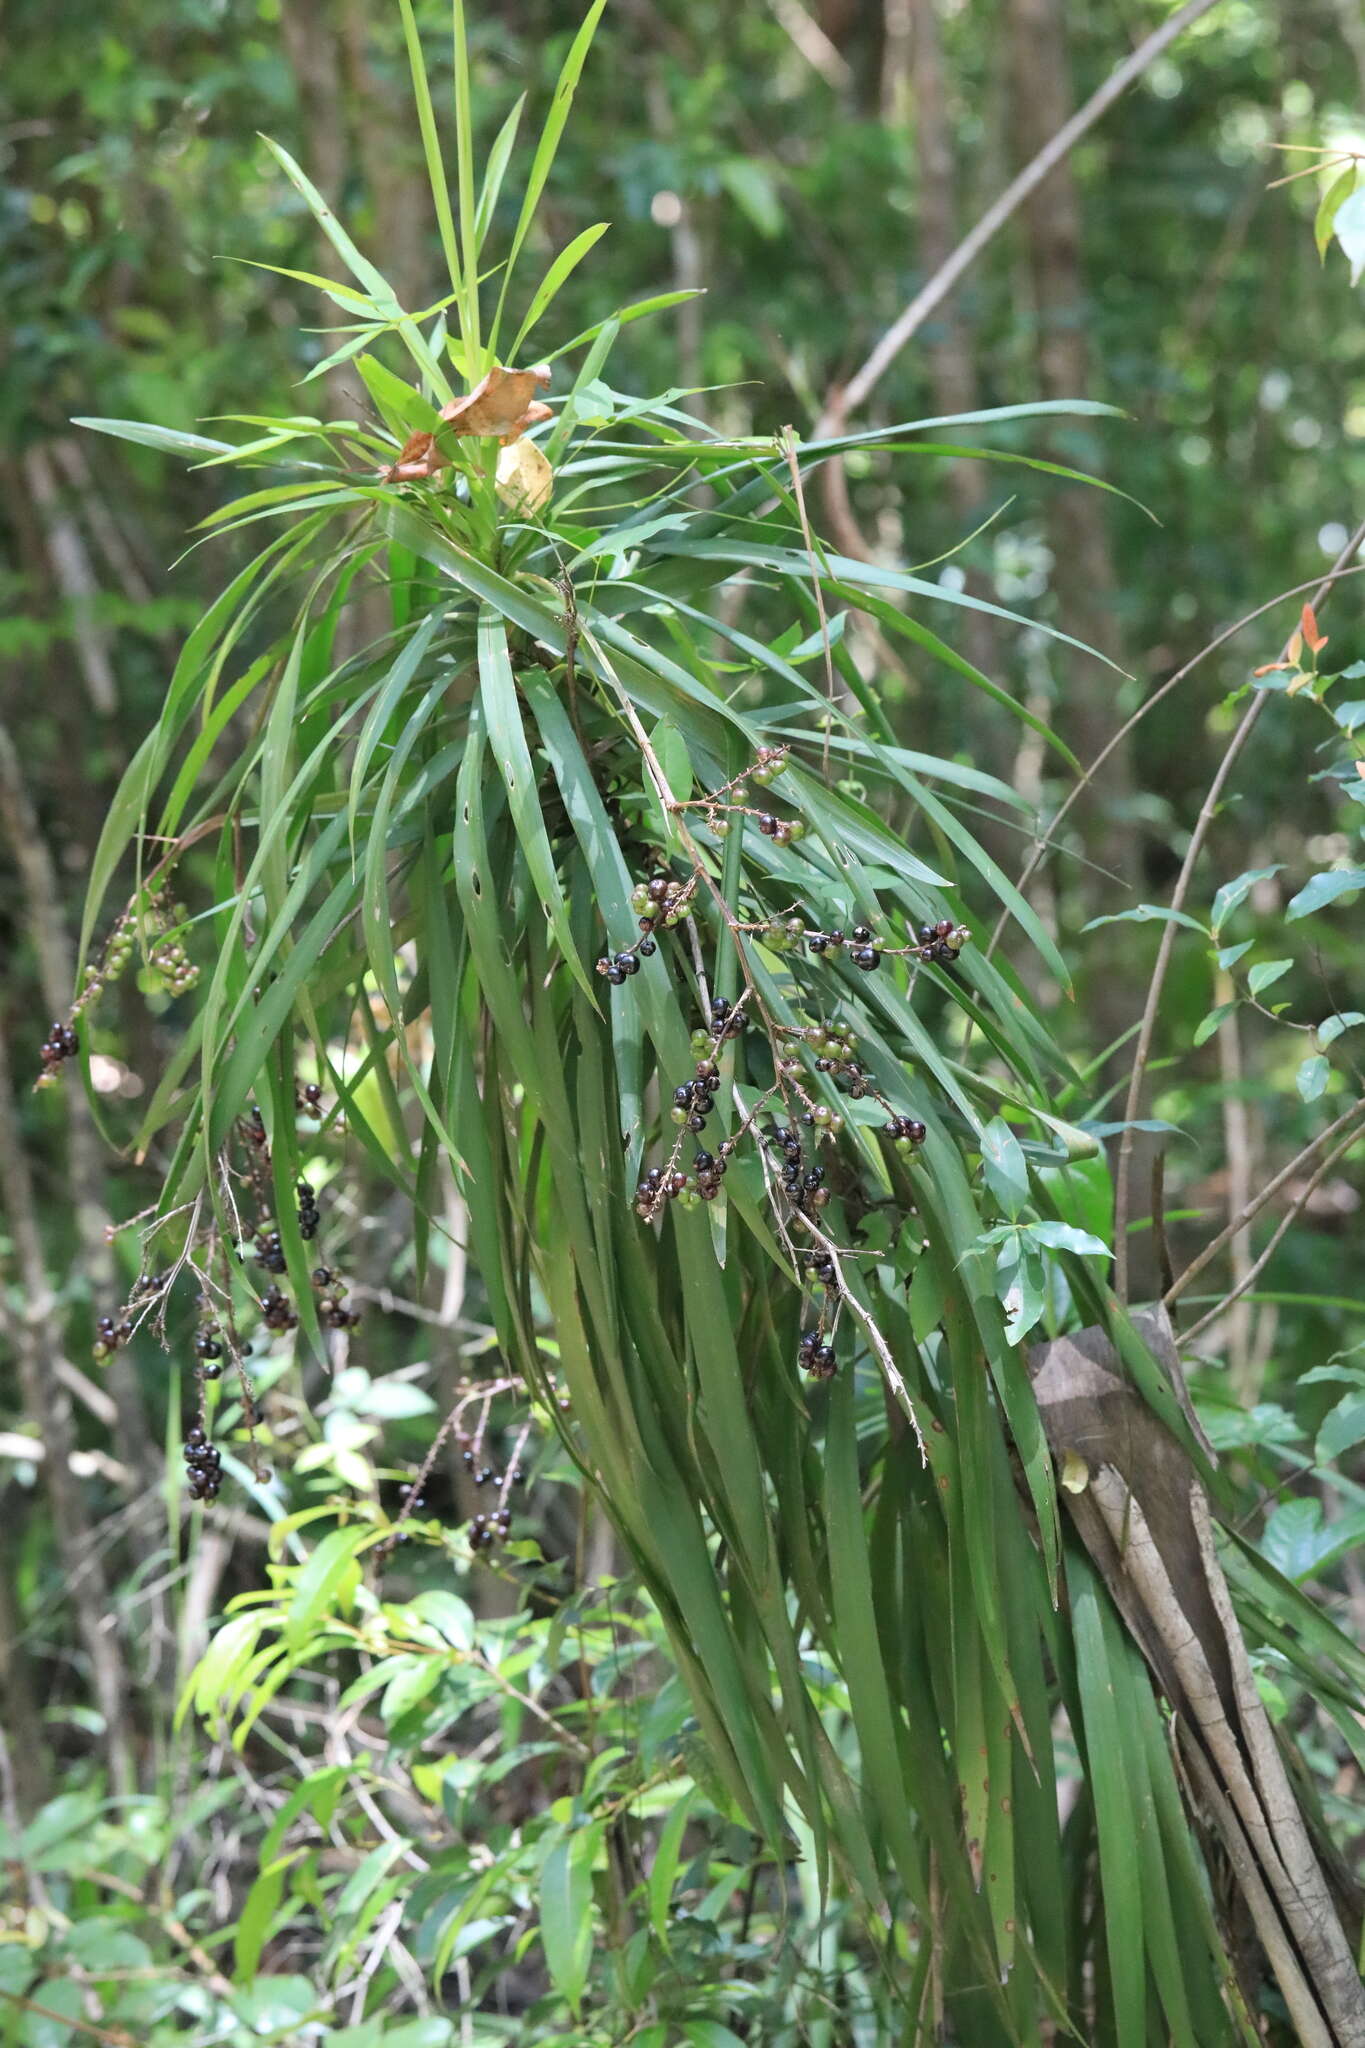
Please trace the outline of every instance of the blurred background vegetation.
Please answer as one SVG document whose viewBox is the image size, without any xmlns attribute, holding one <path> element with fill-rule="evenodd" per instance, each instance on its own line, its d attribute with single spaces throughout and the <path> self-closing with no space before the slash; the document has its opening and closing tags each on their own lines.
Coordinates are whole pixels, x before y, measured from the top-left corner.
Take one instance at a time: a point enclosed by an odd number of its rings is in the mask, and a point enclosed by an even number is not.
<svg viewBox="0 0 1365 2048">
<path fill-rule="evenodd" d="M 148 1334 L 99 1372 L 88 1357 L 96 1320 L 123 1300 L 137 1257 L 105 1231 L 152 1199 L 150 1168 L 105 1148 L 177 1047 L 185 1009 L 149 983 L 105 1004 L 94 1044 L 95 1113 L 74 1090 L 30 1093 L 39 1042 L 69 997 L 80 899 L 110 792 L 159 707 L 180 640 L 239 560 L 233 535 L 190 548 L 190 530 L 231 495 L 222 474 L 71 429 L 75 414 L 147 418 L 193 431 L 224 413 L 357 413 L 369 403 L 348 365 L 327 369 L 334 307 L 253 261 L 331 275 L 334 259 L 257 135 L 273 135 L 303 163 L 410 305 L 437 298 L 439 270 L 397 12 L 373 0 L 116 0 L 100 10 L 11 0 L 0 23 L 0 580 L 0 1692 L 0 1815 L 13 1883 L 0 1928 L 0 2042 L 313 2040 L 428 2048 L 452 2041 L 632 2039 L 629 1944 L 612 1965 L 534 1942 L 549 1837 L 586 1742 L 596 1758 L 592 1809 L 610 1815 L 620 1756 L 672 1759 L 632 1814 L 662 1834 L 661 1916 L 674 1900 L 677 2037 L 706 2042 L 892 2040 L 872 1972 L 814 1897 L 770 1898 L 691 1741 L 661 1633 L 564 1461 L 508 1388 L 490 1395 L 489 1455 L 525 1466 L 518 1539 L 555 1566 L 554 1586 L 466 1554 L 453 1581 L 479 1628 L 456 1758 L 409 1716 L 419 1695 L 342 1703 L 325 1679 L 292 1682 L 238 1744 L 174 1708 L 226 1601 L 263 1581 L 268 1519 L 298 1501 L 240 1498 L 190 1543 L 162 1452 L 180 1433 L 166 1357 Z M 1274 190 L 1301 145 L 1365 148 L 1365 32 L 1355 0 L 1221 0 L 1111 111 L 883 376 L 858 426 L 1052 397 L 1107 400 L 1127 417 L 1019 427 L 1015 445 L 1100 474 L 1129 495 L 1100 497 L 996 465 L 851 459 L 811 498 L 814 523 L 838 549 L 898 563 L 1058 625 L 1116 660 L 1126 676 L 978 613 L 935 618 L 962 651 L 1090 760 L 1146 697 L 1237 617 L 1328 568 L 1365 505 L 1365 325 L 1345 262 L 1314 250 L 1315 177 Z M 704 285 L 706 296 L 623 329 L 612 376 L 737 434 L 809 429 L 893 318 L 1013 173 L 1168 9 L 1149 0 L 1067 7 L 1062 0 L 617 0 L 606 13 L 538 230 L 547 256 L 597 219 L 613 226 L 556 301 L 546 351 L 637 297 Z M 1348 1157 L 1319 1188 L 1242 1309 L 1219 1326 L 1199 1388 L 1219 1446 L 1240 1463 L 1250 1530 L 1294 1507 L 1275 1561 L 1316 1580 L 1359 1635 L 1365 1573 L 1329 1530 L 1363 1502 L 1358 1168 Z M 1074 1004 L 1019 959 L 1072 1055 L 1120 1087 L 1161 928 L 1086 922 L 1167 894 L 1252 666 L 1275 659 L 1297 614 L 1291 603 L 1213 654 L 1115 751 L 1032 892 L 1075 967 Z M 338 1379 L 312 1388 L 313 1469 L 361 1490 L 413 1470 L 488 1336 L 449 1272 L 444 1300 L 405 1304 L 406 1221 L 349 1161 L 346 1262 L 368 1311 Z M 1183 1132 L 1165 1166 L 1176 1252 L 1197 1248 L 1318 1126 L 1294 1081 L 1303 1046 L 1250 1010 L 1194 1042 L 1220 988 L 1201 950 L 1179 953 L 1161 1019 L 1151 1111 Z M 1211 840 L 1209 884 L 1258 868 L 1242 934 L 1273 935 L 1294 890 L 1349 850 L 1299 721 L 1265 719 Z M 904 744 L 987 768 L 1049 817 L 1070 789 L 1057 756 L 862 622 L 851 639 Z M 542 108 L 579 16 L 559 1 L 507 0 L 472 18 L 477 117 L 490 136 L 522 92 Z M 1361 999 L 1351 917 L 1323 920 L 1276 992 L 1317 1017 Z M 1359 1767 L 1324 1747 L 1319 1786 L 1354 1855 Z M 427 1495 L 454 1528 L 480 1505 L 477 1478 L 451 1457 L 433 1470 Z M 1334 671 L 1365 654 L 1361 599 L 1348 579 L 1327 620 Z M 306 1784 L 318 1846 L 276 1869 L 285 1797 Z M 1018 872 L 1031 838 L 990 818 L 980 827 L 1001 866 Z M 561 1880 L 570 1949 L 593 1875 L 566 1859 Z M 437 96 L 448 90 L 437 9 L 421 7 Z M 590 1978 L 605 2032 L 580 2031 L 571 1991 Z M 664 1825 L 685 1780 L 694 1829 Z M 1156 1270 L 1141 1230 L 1133 1254 L 1147 1292 Z"/>
</svg>

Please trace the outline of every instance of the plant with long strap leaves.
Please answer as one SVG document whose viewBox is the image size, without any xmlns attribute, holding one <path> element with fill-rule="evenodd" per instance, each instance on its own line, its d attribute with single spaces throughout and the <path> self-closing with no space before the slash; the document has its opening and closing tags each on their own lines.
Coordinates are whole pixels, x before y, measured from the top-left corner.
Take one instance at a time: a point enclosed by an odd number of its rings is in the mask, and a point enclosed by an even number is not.
<svg viewBox="0 0 1365 2048">
<path fill-rule="evenodd" d="M 738 1815 L 776 1845 L 797 1817 L 821 1886 L 842 1886 L 877 1926 L 908 1926 L 886 1949 L 916 2039 L 945 2013 L 962 2042 L 1216 2043 L 1256 2038 L 1210 1899 L 1200 1839 L 1147 1670 L 1094 1567 L 1065 1529 L 1021 1339 L 1035 1326 L 1103 1325 L 1194 1471 L 1214 1482 L 1166 1377 L 1102 1285 L 1103 1239 L 1075 1223 L 1096 1184 L 1082 1087 L 1012 973 L 971 945 L 972 903 L 1003 909 L 1065 987 L 1065 957 L 971 830 L 976 807 L 1020 811 L 1016 794 L 977 769 L 903 747 L 842 637 L 850 606 L 909 643 L 948 686 L 1012 701 L 923 620 L 928 605 L 982 603 L 911 573 L 831 555 L 810 534 L 802 487 L 815 464 L 854 445 L 909 461 L 972 453 L 1027 464 L 1020 450 L 963 447 L 959 434 L 1060 408 L 1018 407 L 812 443 L 730 440 L 697 424 L 677 392 L 639 401 L 606 381 L 620 329 L 679 295 L 628 305 L 557 350 L 576 369 L 542 423 L 513 374 L 597 228 L 556 256 L 512 320 L 532 229 L 603 0 L 571 45 L 505 255 L 490 273 L 488 243 L 522 114 L 518 104 L 477 182 L 463 18 L 455 6 L 455 200 L 409 1 L 401 2 L 450 295 L 409 313 L 284 151 L 274 153 L 341 256 L 352 283 L 315 279 L 353 322 L 343 346 L 369 393 L 369 421 L 251 420 L 243 443 L 87 420 L 154 447 L 273 474 L 204 523 L 209 535 L 278 528 L 193 632 L 104 826 L 88 901 L 87 950 L 130 849 L 140 872 L 110 940 L 91 955 L 84 1008 L 142 935 L 173 990 L 201 978 L 192 1028 L 143 1119 L 136 1148 L 170 1147 L 159 1220 L 207 1302 L 196 1410 L 208 1439 L 222 1360 L 243 1370 L 240 1322 L 253 1312 L 317 1345 L 348 1311 L 330 1274 L 316 1287 L 298 1112 L 348 1137 L 414 1204 L 421 1264 L 440 1252 L 441 1186 L 454 1176 L 501 1360 L 556 1423 L 662 1613 L 716 1768 Z M 1348 1709 L 1363 1660 L 1247 1552 L 1237 1590 L 1284 1653 L 1317 1660 Z M 851 1739 L 834 1740 L 806 1678 L 812 1651 L 831 1659 L 848 1687 Z M 390 619 L 371 645 L 342 639 L 356 589 L 380 579 Z M 1080 1750 L 1082 1789 L 1064 1825 L 1058 1809 L 1060 1715 Z M 232 1255 L 254 1229 L 271 1287 L 245 1295 Z M 178 905 L 171 878 L 208 863 L 208 902 Z M 196 1444 L 191 1490 L 211 1500 L 220 1474 Z M 748 612 L 716 600 L 743 576 Z"/>
</svg>

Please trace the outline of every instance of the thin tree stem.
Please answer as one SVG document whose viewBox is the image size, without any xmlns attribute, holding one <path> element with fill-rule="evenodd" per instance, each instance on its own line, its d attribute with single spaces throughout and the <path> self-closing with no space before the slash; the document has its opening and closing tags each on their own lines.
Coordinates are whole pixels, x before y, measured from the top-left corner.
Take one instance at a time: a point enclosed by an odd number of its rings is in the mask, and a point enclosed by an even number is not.
<svg viewBox="0 0 1365 2048">
<path fill-rule="evenodd" d="M 1211 10 L 1218 0 L 1190 0 L 1145 39 L 1017 175 L 899 315 L 840 393 L 837 407 L 827 404 L 811 438 L 826 439 L 839 420 L 862 404 L 900 351 L 945 299 L 989 243 L 1119 97 L 1185 29 Z"/>
<path fill-rule="evenodd" d="M 1330 1170 L 1360 1140 L 1361 1132 L 1357 1129 L 1351 1131 L 1329 1152 L 1288 1210 L 1260 1255 L 1225 1297 L 1185 1334 L 1183 1342 L 1189 1344 L 1220 1318 L 1250 1290 L 1289 1229 L 1303 1211 L 1312 1195 Z"/>
<path fill-rule="evenodd" d="M 1125 1127 L 1120 1143 L 1115 1192 L 1115 1292 L 1126 1306 L 1128 1296 L 1129 1171 L 1134 1141 L 1134 1124 L 1140 1112 L 1143 1085 L 1150 1062 L 1156 1022 L 1178 928 L 1173 920 L 1164 927 L 1145 1005 L 1123 1119 Z M 1270 692 L 1257 692 L 1234 732 L 1199 813 L 1171 899 L 1171 910 L 1182 910 L 1191 887 L 1194 872 L 1234 768 L 1270 697 Z M 1316 613 L 1365 541 L 1364 521 L 1346 543 L 1310 601 Z"/>
<path fill-rule="evenodd" d="M 1316 1154 L 1365 1116 L 1365 1102 L 1358 1101 L 1321 1132 L 1266 1184 L 1190 1264 L 1168 1288 L 1163 1297 L 1164 1305 L 1169 1308 L 1207 1267 L 1308 1164 Z"/>
</svg>

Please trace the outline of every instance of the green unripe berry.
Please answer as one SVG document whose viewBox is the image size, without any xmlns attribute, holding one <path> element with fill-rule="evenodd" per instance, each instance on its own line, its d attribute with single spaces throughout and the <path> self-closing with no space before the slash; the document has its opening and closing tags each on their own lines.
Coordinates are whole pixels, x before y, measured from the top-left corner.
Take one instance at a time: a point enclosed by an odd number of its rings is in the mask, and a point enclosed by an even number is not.
<svg viewBox="0 0 1365 2048">
<path fill-rule="evenodd" d="M 787 839 L 793 843 L 805 837 L 806 827 L 803 821 L 798 818 L 787 821 Z"/>
</svg>

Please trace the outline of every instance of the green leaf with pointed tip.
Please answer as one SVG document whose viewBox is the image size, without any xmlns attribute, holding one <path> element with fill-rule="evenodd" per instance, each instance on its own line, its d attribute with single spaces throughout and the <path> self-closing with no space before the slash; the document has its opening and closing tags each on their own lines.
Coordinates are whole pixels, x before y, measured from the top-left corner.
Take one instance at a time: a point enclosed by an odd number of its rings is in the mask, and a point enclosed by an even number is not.
<svg viewBox="0 0 1365 2048">
<path fill-rule="evenodd" d="M 1017 1220 L 1028 1197 L 1029 1187 L 1028 1170 L 1022 1148 L 1010 1127 L 1000 1118 L 994 1118 L 981 1133 L 982 1164 L 988 1186 L 1002 1209 L 1013 1220 Z"/>
<path fill-rule="evenodd" d="M 400 310 L 391 288 L 381 272 L 356 248 L 329 205 L 286 149 L 270 138 L 262 135 L 263 141 L 303 199 L 323 232 L 369 296 L 376 312 L 387 318 L 394 317 Z"/>
<path fill-rule="evenodd" d="M 1154 922 L 1177 923 L 1206 935 L 1208 928 L 1193 916 L 1176 909 L 1144 903 L 1133 908 L 1092 919 L 1081 928 L 1085 932 L 1118 922 Z"/>
<path fill-rule="evenodd" d="M 1283 870 L 1283 863 L 1246 871 L 1232 881 L 1221 886 L 1214 897 L 1211 914 L 1212 929 L 1216 935 L 1233 911 L 1244 902 L 1258 882 L 1271 879 Z"/>
<path fill-rule="evenodd" d="M 541 1867 L 539 1893 L 540 1932 L 546 1965 L 553 1983 L 577 2016 L 588 1977 L 594 1939 L 592 1870 L 601 1844 L 602 1823 L 561 1834 L 551 1845 Z"/>
<path fill-rule="evenodd" d="M 595 1007 L 597 998 L 579 957 L 545 825 L 535 773 L 522 722 L 503 620 L 488 606 L 480 611 L 477 632 L 481 700 L 486 718 L 488 739 L 507 790 L 512 821 L 544 914 L 548 918 L 564 961 Z"/>
<path fill-rule="evenodd" d="M 135 421 L 85 416 L 75 416 L 71 424 L 166 453 L 187 456 L 230 455 L 236 453 L 233 444 L 186 432 Z"/>
<path fill-rule="evenodd" d="M 578 82 L 607 0 L 594 0 L 571 45 L 557 81 L 550 111 L 542 128 L 525 189 L 522 207 L 506 262 L 502 288 L 492 330 L 492 344 L 496 346 L 505 298 L 523 245 L 537 213 L 572 104 Z"/>
<path fill-rule="evenodd" d="M 1201 1046 L 1214 1036 L 1222 1024 L 1236 1013 L 1241 1004 L 1237 999 L 1217 1005 L 1202 1018 L 1192 1034 L 1192 1045 L 1197 1048 Z"/>
<path fill-rule="evenodd" d="M 508 351 L 509 361 L 516 362 L 525 341 L 539 323 L 568 277 L 607 230 L 608 223 L 602 222 L 585 229 L 554 259 L 533 296 L 515 338 Z"/>
<path fill-rule="evenodd" d="M 1312 914 L 1345 894 L 1353 893 L 1365 887 L 1365 870 L 1350 868 L 1329 870 L 1315 875 L 1290 901 L 1285 910 L 1286 919 L 1293 921 Z"/>
<path fill-rule="evenodd" d="M 1337 215 L 1344 203 L 1355 190 L 1359 174 L 1359 163 L 1351 162 L 1328 186 L 1321 197 L 1314 220 L 1314 239 L 1320 257 L 1324 262 L 1332 237 Z"/>
<path fill-rule="evenodd" d="M 1335 1013 L 1318 1026 L 1316 1034 L 1320 1044 L 1330 1045 L 1347 1030 L 1365 1022 L 1365 1013 L 1352 1011 Z"/>
<path fill-rule="evenodd" d="M 1252 997 L 1258 997 L 1288 972 L 1294 964 L 1292 958 L 1258 962 L 1248 972 L 1248 987 Z"/>
</svg>

